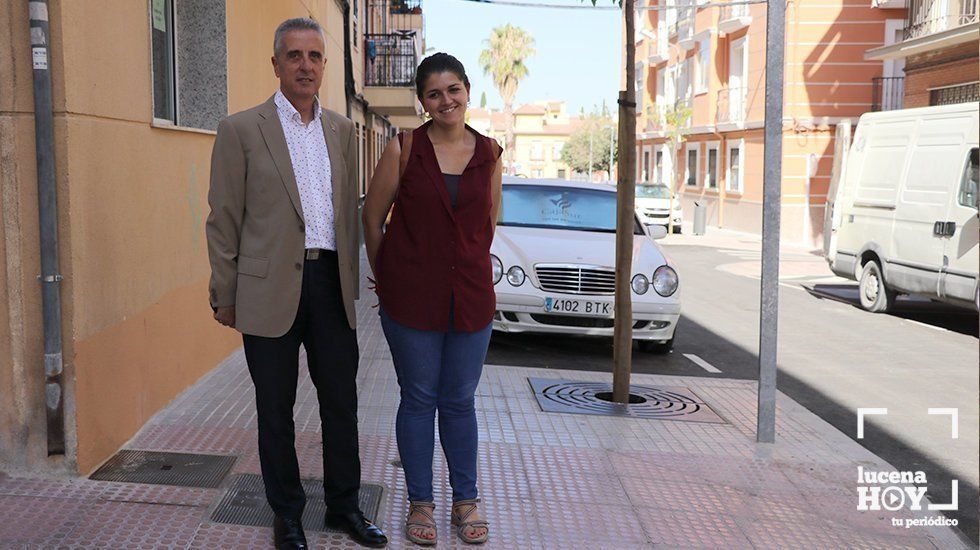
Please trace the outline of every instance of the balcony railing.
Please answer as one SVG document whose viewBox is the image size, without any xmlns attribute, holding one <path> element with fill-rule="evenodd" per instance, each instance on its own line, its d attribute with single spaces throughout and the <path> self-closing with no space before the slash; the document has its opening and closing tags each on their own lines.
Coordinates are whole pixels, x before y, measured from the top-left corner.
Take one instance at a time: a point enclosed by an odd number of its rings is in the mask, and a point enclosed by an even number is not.
<svg viewBox="0 0 980 550">
<path fill-rule="evenodd" d="M 941 32 L 961 26 L 977 22 L 977 6 L 978 0 L 909 0 L 904 36 L 905 41 Z"/>
<path fill-rule="evenodd" d="M 403 33 L 375 34 L 365 34 L 365 85 L 370 86 L 401 87 L 410 87 L 414 85 L 415 73 L 418 61 L 416 43 L 416 37 L 413 31 Z"/>
<path fill-rule="evenodd" d="M 743 17 L 747 17 L 750 15 L 749 10 L 749 4 L 729 4 L 720 6 L 720 11 L 719 20 L 722 21 Z"/>
<path fill-rule="evenodd" d="M 876 77 L 872 79 L 872 111 L 884 111 L 900 109 L 903 107 L 904 89 L 904 77 Z"/>
<path fill-rule="evenodd" d="M 422 17 L 422 0 L 368 0 L 365 30 L 367 34 L 385 34 L 397 31 L 423 30 Z"/>
<path fill-rule="evenodd" d="M 736 123 L 745 121 L 747 90 L 743 87 L 732 87 L 723 89 L 718 92 L 716 108 L 716 123 L 720 124 L 727 123 Z"/>
</svg>

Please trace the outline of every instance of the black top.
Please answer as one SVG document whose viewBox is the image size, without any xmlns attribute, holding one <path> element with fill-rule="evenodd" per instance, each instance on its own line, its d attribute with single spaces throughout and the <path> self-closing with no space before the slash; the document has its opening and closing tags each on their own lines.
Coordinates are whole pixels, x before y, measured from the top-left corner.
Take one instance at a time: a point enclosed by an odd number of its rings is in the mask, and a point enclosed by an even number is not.
<svg viewBox="0 0 980 550">
<path fill-rule="evenodd" d="M 445 184 L 451 201 L 451 205 L 455 208 L 461 174 L 449 174 L 443 173 Z"/>
</svg>

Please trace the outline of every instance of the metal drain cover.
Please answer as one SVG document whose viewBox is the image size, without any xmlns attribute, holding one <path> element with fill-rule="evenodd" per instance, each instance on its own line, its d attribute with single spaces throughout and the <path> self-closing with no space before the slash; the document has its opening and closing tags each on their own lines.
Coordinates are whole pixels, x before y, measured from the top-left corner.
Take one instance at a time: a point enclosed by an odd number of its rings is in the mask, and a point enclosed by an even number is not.
<svg viewBox="0 0 980 550">
<path fill-rule="evenodd" d="M 253 474 L 242 474 L 232 477 L 232 484 L 210 516 L 211 522 L 241 525 L 268 527 L 272 526 L 274 515 L 266 500 L 262 476 Z M 304 528 L 313 531 L 335 531 L 324 526 L 324 514 L 326 510 L 324 500 L 323 481 L 316 479 L 302 479 L 302 485 L 307 498 L 302 520 Z M 361 484 L 359 496 L 359 505 L 366 518 L 377 524 L 380 523 L 379 513 L 383 494 L 383 486 L 374 484 Z"/>
<path fill-rule="evenodd" d="M 218 487 L 235 462 L 236 457 L 230 456 L 132 450 L 121 450 L 89 477 L 94 480 L 208 488 Z"/>
<path fill-rule="evenodd" d="M 655 387 L 634 385 L 630 386 L 631 402 L 628 406 L 601 399 L 596 395 L 613 391 L 610 383 L 588 382 L 534 378 L 528 378 L 532 390 L 543 412 L 571 413 L 651 419 L 674 420 L 725 424 L 725 420 L 718 415 L 700 398 L 689 389 L 682 387 Z"/>
</svg>

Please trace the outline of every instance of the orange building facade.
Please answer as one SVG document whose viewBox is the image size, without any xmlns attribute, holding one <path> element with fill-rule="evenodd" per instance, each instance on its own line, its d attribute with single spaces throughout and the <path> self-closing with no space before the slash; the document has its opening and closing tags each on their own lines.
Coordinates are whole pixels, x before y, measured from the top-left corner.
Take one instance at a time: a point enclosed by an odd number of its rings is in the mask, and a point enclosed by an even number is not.
<svg viewBox="0 0 980 550">
<path fill-rule="evenodd" d="M 685 219 L 692 219 L 695 202 L 706 206 L 708 225 L 755 233 L 761 233 L 763 182 L 763 132 L 765 103 L 766 7 L 764 3 L 717 6 L 702 1 L 642 0 L 638 4 L 635 35 L 637 102 L 637 183 L 665 183 L 675 189 L 685 211 Z M 871 109 L 873 80 L 888 70 L 886 62 L 865 59 L 865 51 L 887 43 L 886 33 L 904 17 L 904 9 L 894 18 L 885 10 L 872 9 L 867 3 L 851 3 L 840 0 L 805 0 L 786 4 L 784 87 L 781 240 L 814 245 L 822 239 L 823 213 L 833 160 L 835 126 L 843 120 L 854 120 Z"/>
</svg>

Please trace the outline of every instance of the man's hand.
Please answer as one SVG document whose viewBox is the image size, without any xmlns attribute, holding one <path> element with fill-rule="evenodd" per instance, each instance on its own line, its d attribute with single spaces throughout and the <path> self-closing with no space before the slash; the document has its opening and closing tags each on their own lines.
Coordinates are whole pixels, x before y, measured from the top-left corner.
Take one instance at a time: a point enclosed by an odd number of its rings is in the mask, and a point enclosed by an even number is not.
<svg viewBox="0 0 980 550">
<path fill-rule="evenodd" d="M 230 306 L 226 307 L 218 307 L 214 314 L 214 319 L 224 326 L 233 327 L 235 326 L 235 306 Z"/>
</svg>

